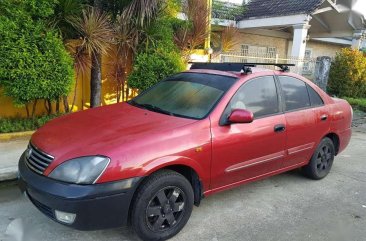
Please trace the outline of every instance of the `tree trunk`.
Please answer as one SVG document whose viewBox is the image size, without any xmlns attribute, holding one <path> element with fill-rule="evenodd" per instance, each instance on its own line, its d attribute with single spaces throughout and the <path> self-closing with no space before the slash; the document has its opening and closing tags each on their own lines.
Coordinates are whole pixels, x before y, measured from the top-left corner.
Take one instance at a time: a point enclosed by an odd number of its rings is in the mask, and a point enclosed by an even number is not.
<svg viewBox="0 0 366 241">
<path fill-rule="evenodd" d="M 47 99 L 48 109 L 48 115 L 51 115 L 53 111 L 52 110 L 52 104 L 51 100 Z"/>
<path fill-rule="evenodd" d="M 31 113 L 31 118 L 33 118 L 35 114 L 37 102 L 38 102 L 38 99 L 35 99 L 33 103 L 32 114 Z"/>
<path fill-rule="evenodd" d="M 101 105 L 101 54 L 99 53 L 93 53 L 92 56 L 91 76 L 91 88 L 90 103 L 90 107 L 92 108 L 97 107 Z"/>
<path fill-rule="evenodd" d="M 28 103 L 26 103 L 25 106 L 26 111 L 27 115 L 27 118 L 31 117 L 30 116 L 28 105 Z"/>
<path fill-rule="evenodd" d="M 92 58 L 91 69 L 91 77 L 90 84 L 91 88 L 90 99 L 90 107 L 92 108 L 97 107 L 101 105 L 101 54 L 99 53 L 92 53 L 91 60 Z M 102 11 L 102 0 L 94 0 L 94 7 L 98 9 L 100 11 Z"/>
<path fill-rule="evenodd" d="M 71 112 L 70 111 L 68 100 L 68 97 L 67 96 L 63 96 L 62 98 L 63 100 L 63 102 L 65 113 Z"/>
<path fill-rule="evenodd" d="M 59 97 L 56 101 L 56 113 L 59 113 L 60 111 L 60 99 Z"/>
</svg>

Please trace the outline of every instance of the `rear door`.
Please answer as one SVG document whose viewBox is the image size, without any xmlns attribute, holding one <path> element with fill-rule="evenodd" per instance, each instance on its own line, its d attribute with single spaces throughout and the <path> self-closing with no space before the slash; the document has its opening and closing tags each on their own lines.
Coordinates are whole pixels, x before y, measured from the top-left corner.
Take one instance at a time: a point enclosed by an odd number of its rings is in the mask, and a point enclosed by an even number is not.
<svg viewBox="0 0 366 241">
<path fill-rule="evenodd" d="M 286 137 L 285 124 L 285 118 L 280 107 L 278 91 L 275 81 L 274 76 L 263 76 L 248 81 L 242 85 L 234 95 L 228 104 L 221 118 L 222 120 L 226 119 L 233 109 L 246 109 L 254 112 L 254 122 L 246 124 L 234 124 L 230 125 L 216 124 L 212 125 L 212 154 L 212 188 L 214 189 L 226 186 L 267 174 L 277 170 L 281 168 L 283 164 Z"/>
<path fill-rule="evenodd" d="M 287 167 L 303 164 L 308 162 L 321 138 L 324 136 L 329 125 L 328 113 L 323 101 L 316 91 L 302 80 L 293 77 L 282 75 L 284 76 L 278 76 L 280 85 L 282 91 L 286 122 L 287 134 L 286 146 L 287 152 L 284 162 L 284 166 Z"/>
</svg>

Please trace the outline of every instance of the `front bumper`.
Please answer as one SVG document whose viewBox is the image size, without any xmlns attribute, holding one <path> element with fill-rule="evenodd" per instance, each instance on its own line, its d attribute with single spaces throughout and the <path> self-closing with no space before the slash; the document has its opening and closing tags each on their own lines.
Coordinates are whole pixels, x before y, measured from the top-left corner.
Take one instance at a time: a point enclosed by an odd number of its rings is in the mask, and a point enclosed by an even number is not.
<svg viewBox="0 0 366 241">
<path fill-rule="evenodd" d="M 25 163 L 25 157 L 23 153 L 19 161 L 19 186 L 22 192 L 25 192 L 33 204 L 44 214 L 55 221 L 70 227 L 81 230 L 93 230 L 119 227 L 127 224 L 131 200 L 136 189 L 142 178 L 138 177 L 130 179 L 100 184 L 84 185 L 71 184 L 60 182 L 38 174 L 29 169 Z M 68 224 L 58 221 L 55 216 L 55 210 L 76 214 L 75 220 L 72 224 Z M 126 185 L 126 182 L 133 183 L 130 185 Z"/>
</svg>

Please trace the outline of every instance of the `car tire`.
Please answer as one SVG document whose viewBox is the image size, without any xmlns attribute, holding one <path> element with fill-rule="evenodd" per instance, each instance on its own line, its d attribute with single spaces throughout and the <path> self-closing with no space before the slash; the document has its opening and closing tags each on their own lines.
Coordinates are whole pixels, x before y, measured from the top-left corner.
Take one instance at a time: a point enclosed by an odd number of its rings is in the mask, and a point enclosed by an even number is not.
<svg viewBox="0 0 366 241">
<path fill-rule="evenodd" d="M 181 231 L 190 217 L 193 207 L 194 199 L 194 195 L 192 187 L 189 181 L 182 175 L 174 171 L 168 170 L 164 170 L 156 172 L 147 178 L 137 191 L 136 197 L 134 201 L 131 216 L 131 223 L 136 233 L 142 240 L 157 241 L 169 239 Z"/>
<path fill-rule="evenodd" d="M 315 180 L 319 180 L 327 176 L 332 166 L 334 159 L 335 153 L 335 149 L 333 141 L 329 138 L 325 137 L 327 138 L 322 139 L 322 140 L 315 151 L 310 161 L 307 165 L 302 168 L 303 173 L 308 177 Z"/>
</svg>

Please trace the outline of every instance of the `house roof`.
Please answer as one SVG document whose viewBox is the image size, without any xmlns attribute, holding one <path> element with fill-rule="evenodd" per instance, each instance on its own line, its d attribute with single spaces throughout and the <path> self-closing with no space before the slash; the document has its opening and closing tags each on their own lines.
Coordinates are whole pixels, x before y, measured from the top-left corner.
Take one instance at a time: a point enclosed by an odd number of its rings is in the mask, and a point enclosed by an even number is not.
<svg viewBox="0 0 366 241">
<path fill-rule="evenodd" d="M 253 0 L 248 3 L 246 10 L 244 14 L 238 18 L 239 20 L 252 18 L 256 18 L 261 17 L 261 18 L 283 16 L 301 14 L 309 14 L 315 11 L 325 0 L 270 0 L 272 1 L 264 0 Z"/>
</svg>

